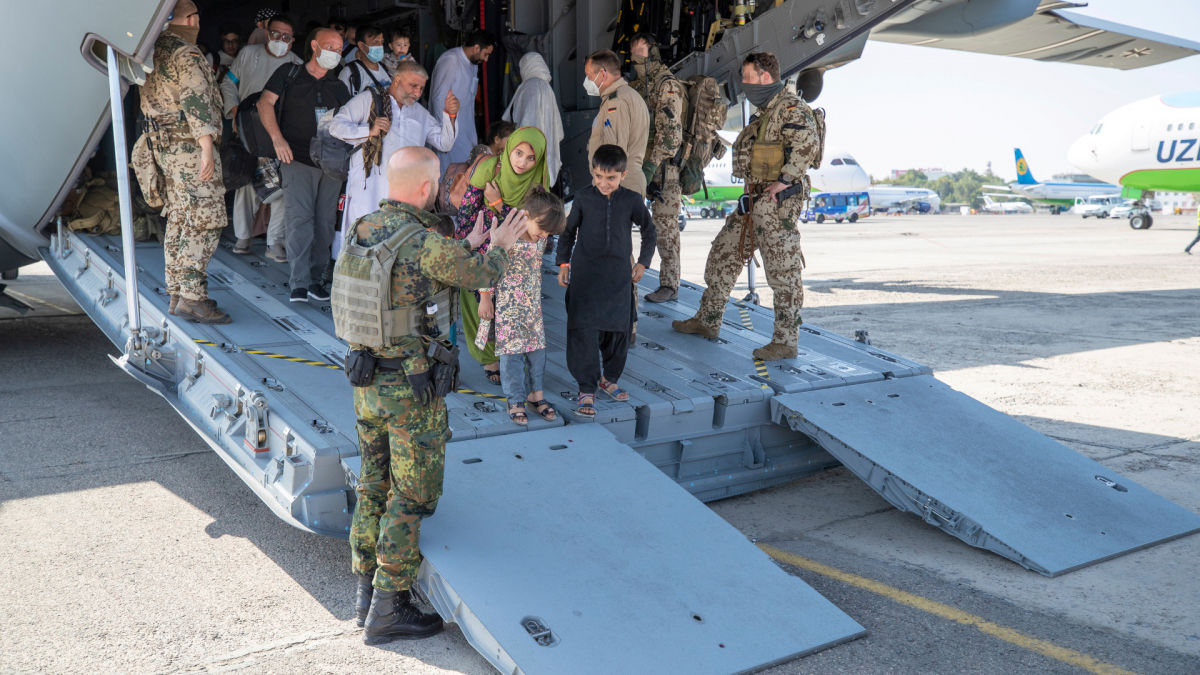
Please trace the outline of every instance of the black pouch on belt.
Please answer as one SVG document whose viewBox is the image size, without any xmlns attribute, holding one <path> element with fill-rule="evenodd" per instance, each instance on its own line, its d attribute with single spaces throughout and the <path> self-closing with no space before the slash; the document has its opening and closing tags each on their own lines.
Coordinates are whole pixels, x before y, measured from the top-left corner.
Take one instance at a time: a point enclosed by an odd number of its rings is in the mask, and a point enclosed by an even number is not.
<svg viewBox="0 0 1200 675">
<path fill-rule="evenodd" d="M 444 397 L 456 389 L 459 369 L 458 358 L 461 349 L 456 345 L 448 348 L 445 344 L 433 339 L 426 354 L 431 363 L 434 395 L 438 397 Z"/>
<path fill-rule="evenodd" d="M 364 387 L 370 385 L 374 378 L 377 362 L 377 358 L 367 350 L 349 350 L 346 355 L 344 363 L 344 369 L 350 384 L 354 387 Z"/>
</svg>

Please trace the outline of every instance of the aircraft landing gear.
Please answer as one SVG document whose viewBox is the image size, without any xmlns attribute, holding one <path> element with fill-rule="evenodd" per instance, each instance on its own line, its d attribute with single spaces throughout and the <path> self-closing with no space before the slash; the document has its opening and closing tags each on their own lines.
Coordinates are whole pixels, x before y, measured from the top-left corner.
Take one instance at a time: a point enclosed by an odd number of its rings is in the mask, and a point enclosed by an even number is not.
<svg viewBox="0 0 1200 675">
<path fill-rule="evenodd" d="M 1152 226 L 1153 222 L 1152 216 L 1148 214 L 1137 214 L 1130 217 L 1129 224 L 1132 229 L 1139 230 L 1143 230 L 1148 229 Z"/>
</svg>

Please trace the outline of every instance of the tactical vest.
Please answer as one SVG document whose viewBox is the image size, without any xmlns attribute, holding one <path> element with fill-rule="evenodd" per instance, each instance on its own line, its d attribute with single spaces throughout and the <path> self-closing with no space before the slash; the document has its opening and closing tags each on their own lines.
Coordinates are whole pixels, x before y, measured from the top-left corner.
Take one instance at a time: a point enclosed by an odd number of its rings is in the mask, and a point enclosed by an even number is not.
<svg viewBox="0 0 1200 675">
<path fill-rule="evenodd" d="M 395 345 L 400 338 L 411 336 L 448 336 L 453 322 L 453 299 L 449 287 L 426 295 L 425 299 L 412 306 L 392 308 L 391 293 L 391 278 L 399 250 L 414 237 L 425 231 L 419 223 L 405 223 L 385 241 L 370 247 L 361 246 L 353 239 L 344 244 L 334 269 L 331 297 L 331 307 L 336 335 L 349 343 L 375 349 L 385 349 Z"/>
</svg>

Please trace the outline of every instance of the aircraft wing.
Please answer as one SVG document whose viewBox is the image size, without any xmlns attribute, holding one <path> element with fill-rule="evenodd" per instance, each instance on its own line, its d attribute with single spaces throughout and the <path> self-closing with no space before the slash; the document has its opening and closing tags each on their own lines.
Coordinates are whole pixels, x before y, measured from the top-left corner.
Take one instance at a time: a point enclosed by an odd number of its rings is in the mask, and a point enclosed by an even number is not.
<svg viewBox="0 0 1200 675">
<path fill-rule="evenodd" d="M 1025 58 L 1042 61 L 1106 67 L 1127 70 L 1149 66 L 1200 54 L 1200 43 L 1098 19 L 1062 8 L 1083 6 L 1078 3 L 1042 0 L 1031 16 L 984 30 L 974 30 L 967 17 L 951 15 L 952 11 L 963 12 L 960 6 L 946 7 L 944 11 L 905 23 L 894 23 L 871 32 L 871 40 Z"/>
</svg>

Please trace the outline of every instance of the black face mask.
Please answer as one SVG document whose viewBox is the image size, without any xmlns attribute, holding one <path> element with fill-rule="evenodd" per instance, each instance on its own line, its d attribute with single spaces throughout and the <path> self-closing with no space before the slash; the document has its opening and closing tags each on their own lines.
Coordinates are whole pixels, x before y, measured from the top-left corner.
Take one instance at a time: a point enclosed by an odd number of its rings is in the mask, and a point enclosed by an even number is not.
<svg viewBox="0 0 1200 675">
<path fill-rule="evenodd" d="M 762 108 L 783 89 L 784 84 L 782 81 L 769 84 L 759 84 L 743 83 L 740 85 L 743 92 L 747 98 L 755 107 Z"/>
</svg>

